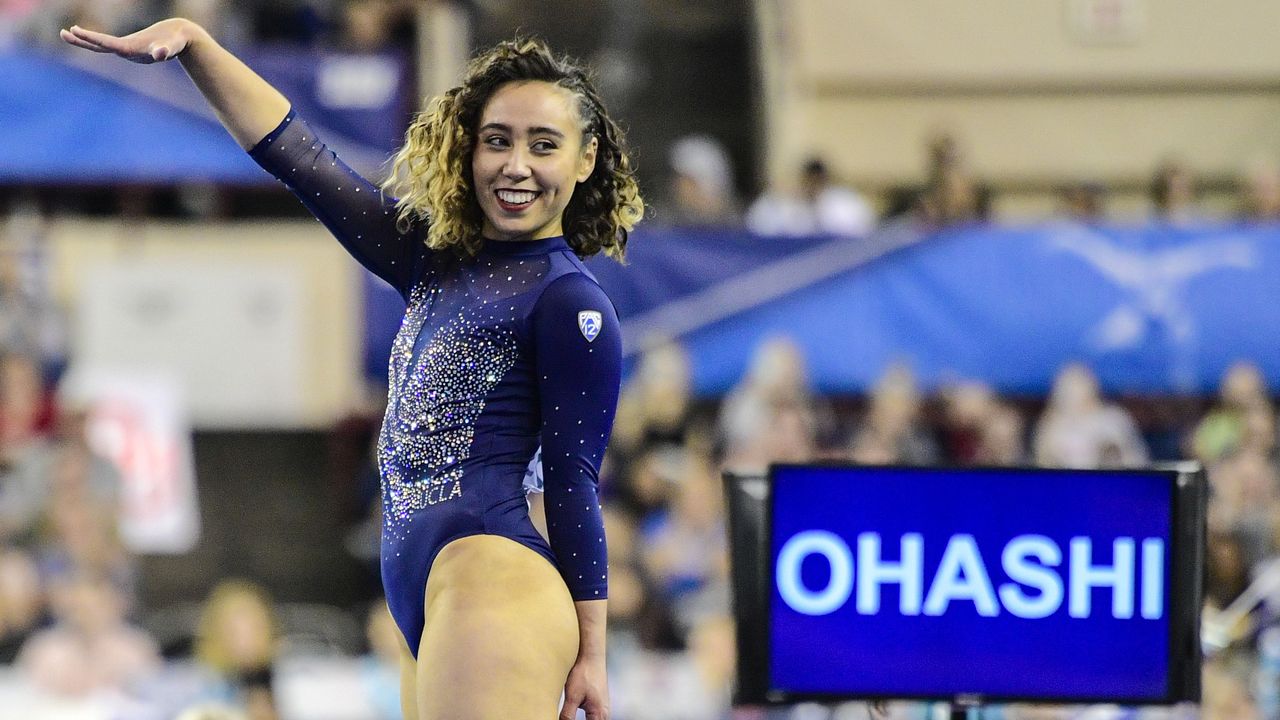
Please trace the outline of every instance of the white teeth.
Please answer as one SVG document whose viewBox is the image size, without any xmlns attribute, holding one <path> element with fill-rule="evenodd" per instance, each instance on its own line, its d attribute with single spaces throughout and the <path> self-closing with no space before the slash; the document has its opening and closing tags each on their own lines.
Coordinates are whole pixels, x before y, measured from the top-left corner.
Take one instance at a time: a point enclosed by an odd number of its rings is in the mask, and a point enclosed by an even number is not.
<svg viewBox="0 0 1280 720">
<path fill-rule="evenodd" d="M 536 193 L 529 191 L 503 190 L 498 190 L 497 195 L 502 201 L 513 204 L 523 204 L 531 202 L 535 198 Z"/>
</svg>

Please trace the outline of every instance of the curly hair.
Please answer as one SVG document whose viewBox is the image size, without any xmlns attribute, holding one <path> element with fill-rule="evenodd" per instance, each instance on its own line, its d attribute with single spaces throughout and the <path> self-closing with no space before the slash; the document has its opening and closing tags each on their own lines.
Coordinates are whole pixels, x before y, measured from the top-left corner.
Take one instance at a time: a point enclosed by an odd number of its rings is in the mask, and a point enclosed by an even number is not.
<svg viewBox="0 0 1280 720">
<path fill-rule="evenodd" d="M 419 221 L 427 222 L 426 245 L 433 249 L 453 248 L 473 257 L 484 243 L 480 233 L 484 217 L 475 194 L 471 167 L 477 127 L 486 104 L 498 88 L 509 82 L 544 81 L 568 90 L 575 97 L 585 142 L 594 136 L 598 143 L 596 164 L 589 178 L 576 187 L 561 219 L 567 243 L 581 258 L 601 252 L 623 262 L 629 232 L 642 217 L 645 210 L 620 126 L 609 117 L 587 69 L 567 57 L 554 55 L 544 42 L 534 39 L 515 39 L 500 43 L 471 61 L 462 84 L 431 100 L 406 131 L 406 142 L 395 157 L 391 174 L 381 187 L 397 198 L 398 220 L 405 229 Z"/>
</svg>

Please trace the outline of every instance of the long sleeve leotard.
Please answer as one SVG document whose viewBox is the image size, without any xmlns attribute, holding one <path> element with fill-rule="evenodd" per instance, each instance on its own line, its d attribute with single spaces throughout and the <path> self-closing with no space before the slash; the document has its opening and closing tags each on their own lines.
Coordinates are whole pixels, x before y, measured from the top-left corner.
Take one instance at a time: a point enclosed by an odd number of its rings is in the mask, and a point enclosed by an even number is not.
<svg viewBox="0 0 1280 720">
<path fill-rule="evenodd" d="M 607 597 L 606 547 L 598 491 L 598 473 L 611 430 L 620 381 L 621 341 L 616 313 L 607 296 L 561 237 L 519 242 L 488 241 L 475 259 L 426 248 L 422 225 L 402 231 L 397 227 L 394 201 L 348 167 L 292 112 L 249 152 L 256 161 L 293 191 L 359 262 L 398 290 L 408 305 L 390 357 L 388 402 L 377 450 L 383 497 L 382 572 L 389 608 L 415 655 L 422 630 L 424 589 L 430 565 L 441 548 L 453 539 L 478 534 L 505 535 L 544 556 L 558 568 L 575 601 Z M 540 448 L 550 546 L 529 520 L 523 478 Z"/>
</svg>

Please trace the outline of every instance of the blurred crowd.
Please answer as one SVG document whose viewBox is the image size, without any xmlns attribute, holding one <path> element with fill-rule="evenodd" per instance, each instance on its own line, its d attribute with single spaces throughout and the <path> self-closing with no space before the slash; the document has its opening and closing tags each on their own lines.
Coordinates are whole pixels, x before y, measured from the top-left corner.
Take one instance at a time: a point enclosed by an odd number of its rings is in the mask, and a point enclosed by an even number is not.
<svg viewBox="0 0 1280 720">
<path fill-rule="evenodd" d="M 1179 458 L 1197 459 L 1208 468 L 1211 487 L 1205 617 L 1223 639 L 1206 669 L 1206 719 L 1259 717 L 1270 665 L 1256 661 L 1260 643 L 1280 607 L 1226 612 L 1258 574 L 1275 571 L 1280 544 L 1280 447 L 1271 393 L 1256 365 L 1242 361 L 1224 374 L 1218 398 L 1178 420 L 1172 443 L 1165 427 L 1156 438 L 1125 405 L 1105 398 L 1091 369 L 1077 363 L 1062 368 L 1047 398 L 1005 398 L 979 382 L 960 381 L 926 396 L 907 365 L 890 367 L 865 399 L 829 398 L 814 393 L 807 379 L 806 358 L 795 344 L 782 336 L 762 343 L 738 385 L 722 399 L 693 396 L 689 360 L 679 344 L 663 344 L 645 353 L 622 394 L 602 480 L 611 569 L 609 666 L 616 720 L 657 720 L 796 717 L 783 711 L 728 710 L 736 653 L 721 472 L 762 472 L 770 463 L 839 459 L 868 464 L 959 465 L 1120 468 Z M 360 698 L 355 717 L 394 718 L 398 714 L 397 631 L 380 602 L 310 614 L 274 601 L 264 589 L 246 580 L 222 580 L 203 601 L 184 608 L 150 607 L 139 591 L 139 564 L 120 534 L 121 476 L 95 449 L 86 431 L 86 406 L 56 384 L 66 360 L 65 322 L 39 275 L 36 219 L 11 221 L 0 247 L 0 328 L 6 350 L 0 357 L 0 704 L 18 686 L 48 697 L 105 704 L 124 717 L 269 718 L 289 717 L 290 698 L 325 696 L 306 683 L 317 675 L 307 658 L 344 658 L 345 676 Z M 376 479 L 366 445 L 343 481 L 364 499 L 347 541 L 352 553 L 375 565 L 378 518 Z M 367 626 L 367 639 L 326 640 L 342 624 Z M 1052 717 L 1050 709 L 1003 708 L 1004 717 Z M 892 707 L 896 717 L 920 717 L 921 705 Z M 376 594 L 376 573 L 370 573 L 369 598 Z M 376 409 L 364 420 L 376 428 Z"/>
<path fill-rule="evenodd" d="M 602 479 L 610 561 L 609 648 L 614 717 L 625 720 L 866 717 L 864 706 L 758 711 L 727 709 L 736 656 L 729 574 L 730 566 L 721 472 L 761 473 L 772 463 L 829 460 L 922 466 L 1037 466 L 1061 468 L 1135 468 L 1157 461 L 1195 459 L 1208 468 L 1211 491 L 1205 615 L 1212 625 L 1252 581 L 1280 558 L 1280 456 L 1274 404 L 1259 368 L 1246 361 L 1225 372 L 1218 397 L 1201 402 L 1169 423 L 1144 427 L 1137 417 L 1153 414 L 1140 400 L 1122 403 L 1105 398 L 1092 371 L 1080 363 L 1062 367 L 1047 398 L 1006 398 L 978 381 L 957 381 L 929 396 L 922 392 L 908 366 L 889 367 L 868 397 L 856 400 L 818 396 L 808 385 L 805 356 L 793 342 L 782 336 L 762 343 L 740 383 L 723 398 L 697 398 L 692 394 L 690 361 L 678 343 L 662 345 L 646 352 L 623 392 Z M 1280 613 L 1280 602 L 1274 612 L 1262 607 L 1226 628 L 1221 649 L 1206 664 L 1204 718 L 1260 718 L 1258 683 L 1277 682 L 1258 661 L 1257 638 Z M 1009 718 L 1132 717 L 1121 710 L 1006 706 L 983 716 Z M 928 709 L 922 703 L 892 704 L 891 718 L 924 718 Z M 1189 717 L 1195 713 L 1184 708 L 1142 717 Z"/>
<path fill-rule="evenodd" d="M 688 395 L 689 369 L 678 347 L 668 346 L 647 355 L 621 404 L 609 475 L 610 518 L 625 540 L 610 559 L 615 579 L 644 590 L 643 599 L 610 608 L 613 626 L 640 639 L 640 648 L 662 653 L 658 638 L 670 640 L 673 626 L 705 679 L 714 678 L 707 667 L 730 671 L 732 664 L 723 511 L 715 479 L 718 470 L 761 471 L 770 463 L 839 458 L 867 464 L 950 465 L 1028 465 L 1076 468 L 1139 468 L 1154 459 L 1197 458 L 1209 469 L 1211 495 L 1206 615 L 1208 623 L 1239 597 L 1254 575 L 1270 567 L 1280 546 L 1280 480 L 1274 407 L 1259 370 L 1249 362 L 1236 365 L 1223 378 L 1220 397 L 1202 415 L 1183 426 L 1175 454 L 1156 458 L 1131 412 L 1103 397 L 1089 368 L 1073 364 L 1062 369 L 1044 406 L 1006 400 L 978 382 L 959 382 L 931 397 L 923 397 L 907 367 L 890 368 L 858 412 L 844 412 L 808 390 L 801 353 L 783 338 L 762 345 L 746 378 L 721 402 L 700 415 Z M 1205 718 L 1261 717 L 1250 688 L 1277 678 L 1259 679 L 1253 640 L 1275 613 L 1263 610 L 1230 628 L 1225 651 L 1208 662 Z M 681 686 L 692 695 L 647 715 L 649 704 L 627 709 L 626 717 L 677 717 L 676 707 L 713 706 L 724 685 Z M 648 687 L 656 671 L 652 655 L 641 663 L 622 662 L 619 687 Z M 1054 716 L 1049 710 L 1008 708 L 1007 716 Z M 709 548 L 709 554 L 680 553 L 679 547 Z M 690 658 L 669 655 L 673 666 Z"/>
<path fill-rule="evenodd" d="M 880 199 L 880 212 L 868 196 L 837 181 L 839 176 L 820 155 L 805 159 L 793 177 L 766 189 L 744 207 L 733 185 L 733 164 L 725 147 L 712 136 L 692 135 L 678 139 L 668 151 L 669 182 L 655 217 L 660 222 L 676 226 L 743 227 L 763 237 L 806 237 L 816 235 L 862 238 L 883 223 L 908 219 L 930 229 L 993 220 L 995 195 L 990 185 L 977 174 L 956 136 L 944 132 L 927 139 L 925 146 L 926 165 L 922 184 L 889 187 Z M 1232 209 L 1225 213 L 1203 204 L 1206 182 L 1184 161 L 1171 155 L 1154 168 L 1146 188 L 1147 218 L 1155 222 L 1173 225 L 1228 219 L 1250 222 L 1280 221 L 1280 164 L 1266 157 L 1254 157 L 1228 184 L 1227 191 L 1235 197 Z M 1054 217 L 1096 224 L 1119 217 L 1110 206 L 1108 185 L 1095 181 L 1066 183 L 1057 188 Z"/>
<path fill-rule="evenodd" d="M 1046 398 L 1004 397 L 980 382 L 960 380 L 926 395 L 907 365 L 889 367 L 866 398 L 823 397 L 810 388 L 804 353 L 786 337 L 763 341 L 738 384 L 722 398 L 694 397 L 688 356 L 677 343 L 659 345 L 645 353 L 624 389 L 601 479 L 610 556 L 609 661 L 615 720 L 699 720 L 863 716 L 864 709 L 729 710 L 736 652 L 721 472 L 762 472 L 770 463 L 836 459 L 868 464 L 1125 468 L 1163 460 L 1196 459 L 1206 466 L 1211 486 L 1204 619 L 1217 641 L 1206 668 L 1204 718 L 1262 718 L 1280 710 L 1267 688 L 1280 687 L 1280 603 L 1264 594 L 1259 608 L 1238 604 L 1248 585 L 1280 575 L 1280 450 L 1272 392 L 1256 365 L 1243 360 L 1225 373 L 1216 399 L 1184 398 L 1174 417 L 1154 418 L 1149 399 L 1108 400 L 1088 366 L 1063 366 Z M 377 598 L 377 571 L 368 573 L 367 605 L 307 608 L 277 601 L 250 580 L 210 578 L 208 595 L 179 606 L 155 607 L 140 590 L 141 560 L 131 552 L 121 530 L 122 474 L 96 450 L 87 429 L 90 407 L 58 383 L 67 364 L 67 320 L 49 291 L 40 213 L 19 207 L 0 234 L 0 508 L 0 708 L 20 697 L 106 706 L 119 718 L 290 718 L 342 692 L 354 719 L 398 717 L 397 630 Z M 380 507 L 369 445 L 381 413 L 369 407 L 363 435 L 335 426 L 334 444 L 357 442 L 354 458 L 334 470 L 356 500 L 346 544 L 351 554 L 376 568 Z M 1001 718 L 1072 717 L 1076 710 L 1010 707 L 994 710 Z M 891 706 L 892 717 L 923 718 L 923 705 Z"/>
<path fill-rule="evenodd" d="M 615 601 L 610 604 L 611 628 L 628 641 L 615 644 L 619 718 L 723 717 L 717 714 L 680 714 L 679 708 L 723 706 L 733 662 L 724 511 L 717 477 L 720 471 L 761 472 L 771 463 L 825 459 L 870 464 L 981 466 L 1031 465 L 1066 468 L 1121 468 L 1145 466 L 1154 460 L 1196 459 L 1208 467 L 1211 490 L 1206 615 L 1209 624 L 1240 595 L 1253 577 L 1271 567 L 1280 551 L 1280 460 L 1274 404 L 1258 367 L 1245 361 L 1234 366 L 1223 377 L 1219 397 L 1176 427 L 1174 442 L 1148 436 L 1127 407 L 1104 397 L 1090 368 L 1076 363 L 1063 367 L 1044 401 L 1003 398 L 982 383 L 961 381 L 925 397 L 907 366 L 890 367 L 865 401 L 851 406 L 813 394 L 806 380 L 805 359 L 793 342 L 779 338 L 761 344 L 746 375 L 721 402 L 697 404 L 689 394 L 690 367 L 678 345 L 666 345 L 647 354 L 623 395 L 605 477 Z M 1206 718 L 1261 718 L 1252 689 L 1278 678 L 1259 678 L 1255 640 L 1277 613 L 1263 609 L 1222 630 L 1230 637 L 1207 665 Z M 1079 711 L 1005 707 L 1004 717 L 1075 717 Z M 920 706 L 903 705 L 894 716 L 919 717 Z M 685 678 L 672 687 L 668 675 Z M 693 673 L 679 671 L 691 662 Z"/>
</svg>

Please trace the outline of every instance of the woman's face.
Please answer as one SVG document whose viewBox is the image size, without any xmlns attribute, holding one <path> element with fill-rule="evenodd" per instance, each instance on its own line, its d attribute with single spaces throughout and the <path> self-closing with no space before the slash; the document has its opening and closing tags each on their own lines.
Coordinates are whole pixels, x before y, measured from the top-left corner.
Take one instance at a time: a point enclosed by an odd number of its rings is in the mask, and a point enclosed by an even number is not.
<svg viewBox="0 0 1280 720">
<path fill-rule="evenodd" d="M 483 234 L 486 238 L 500 240 L 534 240 L 563 234 L 562 215 L 577 184 L 590 176 L 595 164 L 597 141 L 593 136 L 584 147 L 575 96 L 567 90 L 546 81 L 510 82 L 495 90 L 481 114 L 472 161 L 474 188 L 484 216 Z"/>
</svg>

